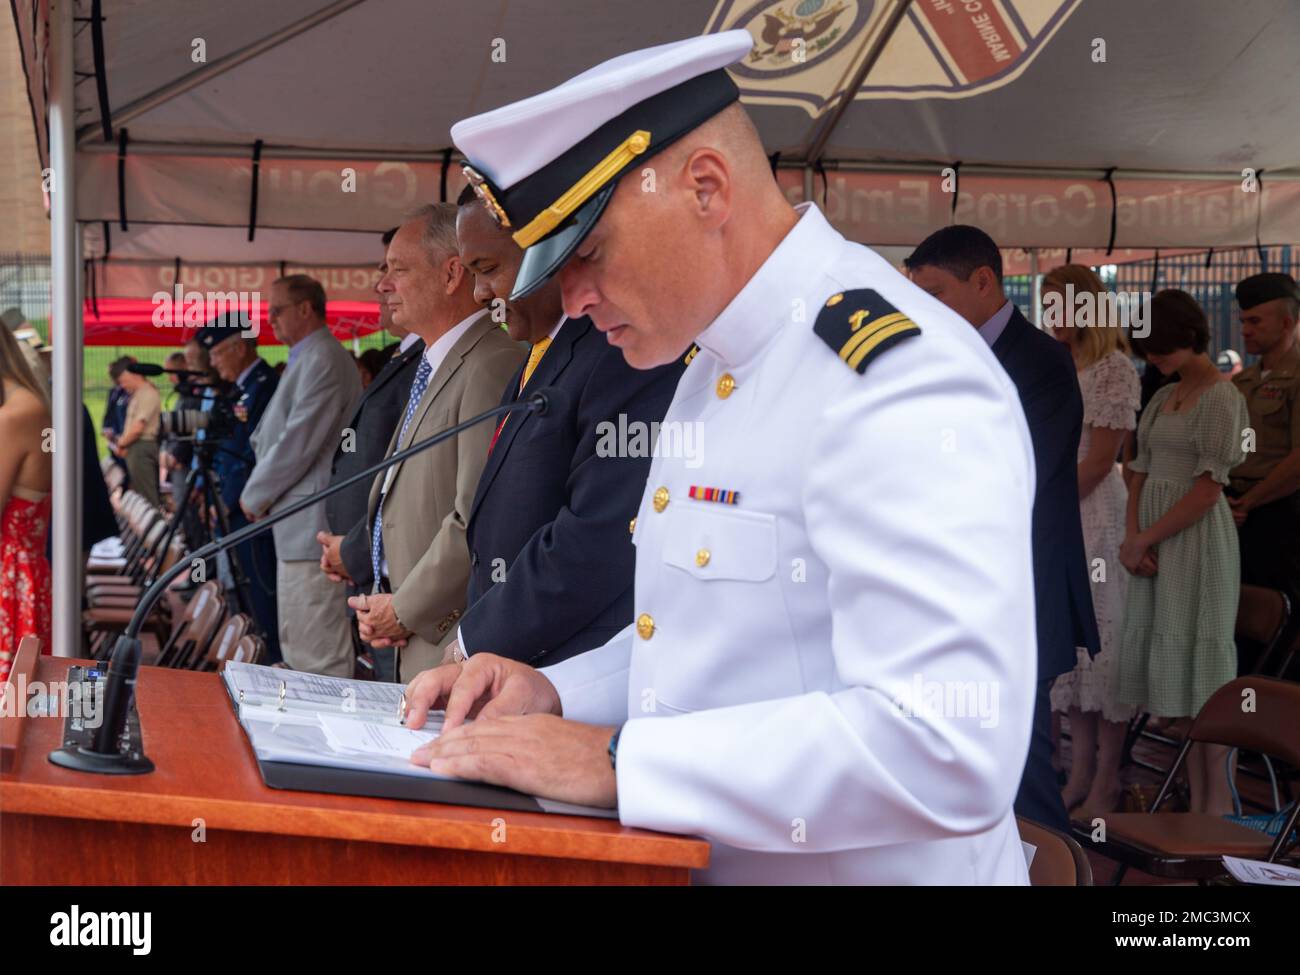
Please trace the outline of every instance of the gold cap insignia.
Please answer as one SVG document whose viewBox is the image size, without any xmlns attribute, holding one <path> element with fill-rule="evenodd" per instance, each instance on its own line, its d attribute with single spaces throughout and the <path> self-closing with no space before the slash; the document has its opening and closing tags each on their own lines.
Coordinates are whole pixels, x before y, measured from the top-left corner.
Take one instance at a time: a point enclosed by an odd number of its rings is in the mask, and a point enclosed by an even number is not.
<svg viewBox="0 0 1300 975">
<path fill-rule="evenodd" d="M 511 224 L 508 216 L 496 198 L 490 186 L 482 175 L 469 165 L 462 165 L 462 172 L 477 197 L 482 201 L 493 220 L 502 228 L 509 228 Z"/>
</svg>

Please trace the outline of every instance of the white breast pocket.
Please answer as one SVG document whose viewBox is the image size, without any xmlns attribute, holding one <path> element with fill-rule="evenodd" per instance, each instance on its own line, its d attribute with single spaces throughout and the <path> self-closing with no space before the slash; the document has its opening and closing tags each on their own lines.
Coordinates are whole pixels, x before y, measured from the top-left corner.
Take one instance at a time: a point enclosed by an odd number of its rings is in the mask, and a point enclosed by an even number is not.
<svg viewBox="0 0 1300 975">
<path fill-rule="evenodd" d="M 651 616 L 657 626 L 645 643 L 642 660 L 653 677 L 645 683 L 654 689 L 658 713 L 676 713 L 733 705 L 797 694 L 802 688 L 794 642 L 778 570 L 777 518 L 770 514 L 739 510 L 721 505 L 687 501 L 674 510 L 665 529 L 660 572 L 651 585 L 639 589 L 638 610 Z"/>
<path fill-rule="evenodd" d="M 667 529 L 663 553 L 665 562 L 688 573 L 699 581 L 726 580 L 761 583 L 774 575 L 777 561 L 776 521 L 773 515 L 736 510 L 719 505 L 699 505 L 687 502 L 674 515 Z"/>
</svg>

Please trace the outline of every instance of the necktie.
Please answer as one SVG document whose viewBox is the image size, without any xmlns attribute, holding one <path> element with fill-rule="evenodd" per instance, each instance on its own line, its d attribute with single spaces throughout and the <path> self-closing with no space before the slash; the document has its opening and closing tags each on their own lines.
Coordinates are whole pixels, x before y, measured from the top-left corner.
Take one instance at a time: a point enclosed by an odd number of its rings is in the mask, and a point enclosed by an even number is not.
<svg viewBox="0 0 1300 975">
<path fill-rule="evenodd" d="M 531 349 L 520 382 L 518 392 L 521 394 L 551 343 L 551 338 L 547 337 L 534 344 Z M 510 415 L 506 414 L 499 422 L 489 446 L 489 457 Z"/>
<path fill-rule="evenodd" d="M 399 435 L 395 444 L 395 451 L 403 448 L 408 429 L 431 378 L 432 368 L 427 358 L 422 357 L 412 384 Z M 383 562 L 382 514 L 386 495 L 387 479 L 380 495 L 372 530 L 371 547 L 371 558 L 374 583 L 377 590 L 381 577 L 381 569 Z"/>
<path fill-rule="evenodd" d="M 521 380 L 519 389 L 520 393 L 525 388 L 531 377 L 551 343 L 551 339 L 548 337 L 536 343 L 532 347 Z"/>
</svg>

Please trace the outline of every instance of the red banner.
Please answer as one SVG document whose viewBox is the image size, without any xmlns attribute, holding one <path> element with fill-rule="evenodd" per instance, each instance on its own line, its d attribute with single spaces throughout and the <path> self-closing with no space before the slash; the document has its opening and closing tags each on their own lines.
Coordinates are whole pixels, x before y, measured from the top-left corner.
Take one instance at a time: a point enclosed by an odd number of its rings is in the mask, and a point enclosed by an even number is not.
<svg viewBox="0 0 1300 975">
<path fill-rule="evenodd" d="M 193 326 L 156 325 L 154 320 L 157 307 L 151 299 L 115 298 L 102 298 L 95 302 L 85 301 L 83 309 L 85 346 L 167 346 L 179 348 L 198 330 Z M 339 341 L 347 341 L 379 331 L 379 315 L 377 302 L 329 301 L 327 305 L 327 325 Z M 265 321 L 259 321 L 257 338 L 259 345 L 276 345 L 281 344 Z M 57 328 L 52 328 L 52 342 L 57 343 Z"/>
</svg>

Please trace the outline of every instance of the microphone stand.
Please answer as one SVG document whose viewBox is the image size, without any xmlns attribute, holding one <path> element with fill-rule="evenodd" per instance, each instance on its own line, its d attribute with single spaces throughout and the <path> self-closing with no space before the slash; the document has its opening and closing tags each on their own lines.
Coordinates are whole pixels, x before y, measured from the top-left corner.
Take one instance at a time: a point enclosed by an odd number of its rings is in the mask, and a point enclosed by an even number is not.
<svg viewBox="0 0 1300 975">
<path fill-rule="evenodd" d="M 371 466 L 273 514 L 214 541 L 189 554 L 189 561 L 179 560 L 158 578 L 142 596 L 126 629 L 117 639 L 104 683 L 103 720 L 96 730 L 90 747 L 64 747 L 50 753 L 49 760 L 59 766 L 79 771 L 113 774 L 138 774 L 154 771 L 153 763 L 140 751 L 132 752 L 122 740 L 126 732 L 142 650 L 138 634 L 152 608 L 171 582 L 184 573 L 195 560 L 206 559 L 266 531 L 270 527 L 335 494 L 489 419 L 522 410 L 543 416 L 551 406 L 553 392 L 544 388 L 524 398 L 482 413 L 395 453 Z"/>
</svg>

